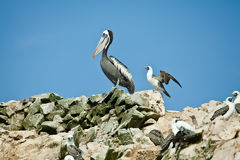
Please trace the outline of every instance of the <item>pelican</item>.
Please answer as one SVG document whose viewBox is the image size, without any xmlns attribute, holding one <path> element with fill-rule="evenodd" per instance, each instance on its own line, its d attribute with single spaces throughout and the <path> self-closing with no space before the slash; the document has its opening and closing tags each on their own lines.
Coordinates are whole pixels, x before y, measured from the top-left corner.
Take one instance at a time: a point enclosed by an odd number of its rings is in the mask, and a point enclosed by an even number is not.
<svg viewBox="0 0 240 160">
<path fill-rule="evenodd" d="M 171 75 L 168 73 L 164 71 L 160 71 L 160 76 L 156 76 L 153 74 L 153 70 L 151 66 L 144 66 L 144 68 L 148 70 L 147 75 L 147 79 L 150 84 L 155 88 L 159 90 L 165 92 L 163 93 L 169 97 L 171 97 L 167 91 L 165 89 L 163 85 L 163 83 L 168 84 L 171 78 L 174 82 L 175 82 L 182 88 L 181 84 Z"/>
<path fill-rule="evenodd" d="M 210 119 L 212 121 L 217 117 L 221 115 L 223 116 L 222 118 L 227 121 L 232 115 L 234 113 L 235 109 L 233 101 L 233 98 L 231 97 L 227 97 L 225 101 L 224 102 L 225 105 L 223 105 L 225 106 L 215 111 L 213 115 Z"/>
<path fill-rule="evenodd" d="M 72 135 L 68 135 L 67 140 L 67 152 L 73 157 L 74 157 L 75 160 L 83 160 L 82 155 L 82 151 L 74 144 L 73 137 Z"/>
<path fill-rule="evenodd" d="M 104 73 L 107 77 L 115 86 L 114 88 L 117 88 L 118 85 L 125 87 L 128 89 L 129 93 L 134 93 L 135 85 L 134 87 L 134 82 L 132 78 L 132 76 L 127 67 L 116 58 L 112 56 L 107 57 L 107 52 L 109 47 L 112 42 L 113 38 L 113 34 L 112 31 L 108 30 L 105 30 L 103 33 L 101 38 L 92 56 L 92 58 L 93 58 L 101 52 L 102 52 L 102 57 L 100 63 L 102 69 Z"/>
<path fill-rule="evenodd" d="M 235 111 L 240 118 L 240 93 L 237 91 L 235 91 L 231 94 L 235 97 L 234 104 Z"/>
</svg>

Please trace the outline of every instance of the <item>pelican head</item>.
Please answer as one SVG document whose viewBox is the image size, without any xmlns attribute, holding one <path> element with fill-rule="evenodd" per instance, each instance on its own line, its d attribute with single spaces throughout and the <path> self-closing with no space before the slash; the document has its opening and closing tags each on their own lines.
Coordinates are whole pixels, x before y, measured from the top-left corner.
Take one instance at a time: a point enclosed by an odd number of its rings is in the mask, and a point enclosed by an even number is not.
<svg viewBox="0 0 240 160">
<path fill-rule="evenodd" d="M 227 96 L 226 101 L 233 102 L 233 98 L 232 97 L 228 97 Z"/>
<path fill-rule="evenodd" d="M 105 30 L 102 35 L 100 40 L 92 56 L 93 59 L 96 55 L 97 55 L 102 51 L 104 50 L 102 49 L 107 49 L 112 42 L 113 38 L 113 34 L 112 31 L 108 30 Z"/>
<path fill-rule="evenodd" d="M 235 97 L 240 94 L 239 93 L 238 91 L 237 91 L 235 91 L 231 94 Z"/>
</svg>

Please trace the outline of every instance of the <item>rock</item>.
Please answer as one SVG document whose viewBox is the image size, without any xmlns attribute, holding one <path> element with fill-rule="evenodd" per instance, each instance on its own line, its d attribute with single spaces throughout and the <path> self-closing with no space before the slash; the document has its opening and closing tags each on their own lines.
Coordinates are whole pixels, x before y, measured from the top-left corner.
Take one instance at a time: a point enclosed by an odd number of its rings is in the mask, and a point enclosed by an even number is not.
<svg viewBox="0 0 240 160">
<path fill-rule="evenodd" d="M 79 147 L 79 143 L 80 144 L 83 133 L 83 130 L 81 126 L 79 124 L 78 128 L 77 126 L 75 130 L 74 128 L 74 132 L 73 136 L 74 142 L 77 147 Z"/>
<path fill-rule="evenodd" d="M 53 119 L 53 121 L 60 123 L 64 122 L 63 121 L 61 116 L 59 115 L 55 115 Z"/>
<path fill-rule="evenodd" d="M 44 116 L 42 114 L 38 113 L 33 115 L 29 114 L 27 115 L 22 124 L 25 129 L 27 130 L 31 130 L 35 128 L 37 128 L 37 126 L 41 124 L 44 120 Z"/>
<path fill-rule="evenodd" d="M 55 116 L 57 115 L 61 117 L 64 117 L 65 115 L 65 111 L 63 110 L 55 110 L 57 111 L 53 111 L 49 113 L 46 117 L 47 120 L 52 121 Z"/>
<path fill-rule="evenodd" d="M 25 117 L 24 114 L 23 110 L 22 112 L 19 112 L 15 114 L 11 117 L 9 122 L 12 128 L 14 128 L 14 130 L 19 130 L 23 129 L 23 128 L 22 124 Z"/>
<path fill-rule="evenodd" d="M 53 112 L 53 110 L 55 106 L 54 102 L 50 102 L 52 103 L 48 103 L 40 105 L 40 110 L 42 114 L 46 115 L 49 114 L 52 110 Z"/>
<path fill-rule="evenodd" d="M 79 113 L 83 112 L 83 110 L 87 107 L 83 105 L 86 105 L 81 103 L 79 104 L 77 104 L 70 107 L 70 109 L 69 113 L 72 115 L 81 114 Z"/>
<path fill-rule="evenodd" d="M 88 143 L 87 144 L 87 148 L 88 148 L 87 152 L 89 153 L 89 156 L 91 160 L 104 160 L 106 154 L 108 150 L 109 146 L 95 142 L 90 142 Z"/>
<path fill-rule="evenodd" d="M 130 132 L 130 130 L 124 129 L 119 129 L 118 132 L 118 139 L 120 140 L 120 144 L 124 145 L 133 144 L 133 140 L 132 136 Z"/>
<path fill-rule="evenodd" d="M 37 100 L 35 99 L 40 99 L 42 103 L 57 102 L 55 101 L 59 100 L 63 98 L 61 97 L 55 93 L 46 93 L 38 95 L 37 95 L 30 97 L 32 99 Z"/>
<path fill-rule="evenodd" d="M 117 99 L 123 95 L 124 95 L 125 91 L 121 89 L 120 91 L 120 89 L 116 89 L 116 91 L 115 89 L 111 97 L 110 96 L 110 100 L 106 103 L 114 105 L 116 103 Z"/>
<path fill-rule="evenodd" d="M 20 111 L 27 107 L 28 106 L 24 106 L 20 101 L 10 101 L 6 103 L 5 102 L 6 108 L 6 113 L 8 117 L 11 117 L 15 112 Z"/>
<path fill-rule="evenodd" d="M 111 132 L 116 129 L 119 124 L 118 125 L 117 117 L 112 117 L 108 120 L 110 121 L 107 121 L 103 123 L 102 122 L 101 129 L 103 132 L 103 133 L 107 134 Z"/>
<path fill-rule="evenodd" d="M 68 122 L 74 118 L 69 114 L 67 114 L 63 119 L 64 122 Z"/>
<path fill-rule="evenodd" d="M 0 114 L 3 115 L 7 115 L 6 110 L 6 108 L 5 107 L 1 108 L 0 106 Z"/>
<path fill-rule="evenodd" d="M 123 156 L 123 152 L 114 151 L 116 150 L 113 148 L 109 148 L 106 154 L 106 156 L 104 160 L 115 160 L 119 159 Z"/>
<path fill-rule="evenodd" d="M 28 113 L 32 114 L 32 115 L 36 113 L 40 112 L 40 108 L 41 102 L 39 98 L 38 98 L 34 101 L 35 102 L 31 104 L 28 109 Z"/>
<path fill-rule="evenodd" d="M 8 121 L 8 117 L 3 115 L 0 115 L 0 123 L 3 123 L 8 124 L 9 122 Z"/>
<path fill-rule="evenodd" d="M 96 104 L 101 101 L 104 97 L 104 95 L 102 94 L 96 94 L 98 95 L 93 95 L 88 98 L 89 102 L 93 104 Z"/>
<path fill-rule="evenodd" d="M 40 131 L 46 132 L 50 134 L 54 134 L 57 133 L 57 130 L 60 125 L 58 122 L 52 121 L 46 121 L 41 124 L 42 130 Z"/>
<path fill-rule="evenodd" d="M 72 104 L 75 100 L 75 98 L 65 98 L 67 99 L 62 99 L 57 101 L 57 105 L 58 104 L 64 107 L 65 108 L 69 108 L 70 104 Z"/>
<path fill-rule="evenodd" d="M 90 129 L 87 135 L 88 135 L 88 139 L 87 142 L 93 142 L 96 137 L 96 128 L 94 127 Z"/>
<path fill-rule="evenodd" d="M 142 121 L 144 116 L 142 113 L 137 110 L 138 106 L 135 106 L 133 107 L 124 113 L 122 114 L 122 118 L 120 126 L 123 127 L 127 126 L 128 124 L 128 127 L 140 127 L 142 125 Z"/>
</svg>

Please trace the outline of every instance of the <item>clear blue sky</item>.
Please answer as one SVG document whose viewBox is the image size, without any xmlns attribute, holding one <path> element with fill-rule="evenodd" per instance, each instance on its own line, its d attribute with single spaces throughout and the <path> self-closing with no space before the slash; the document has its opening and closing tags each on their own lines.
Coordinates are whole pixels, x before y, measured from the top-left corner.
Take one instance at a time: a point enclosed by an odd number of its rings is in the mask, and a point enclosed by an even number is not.
<svg viewBox="0 0 240 160">
<path fill-rule="evenodd" d="M 69 1 L 58 0 L 44 1 L 32 1 L 28 0 L 16 1 L 0 0 L 0 101 L 6 102 L 12 99 L 18 100 L 27 98 L 33 95 L 48 92 L 55 92 L 66 98 L 84 95 L 88 96 L 109 91 L 113 85 L 105 76 L 100 67 L 100 55 L 91 61 L 91 56 L 94 51 L 103 31 L 108 28 L 113 31 L 114 37 L 113 42 L 109 49 L 108 55 L 113 55 L 129 67 L 135 81 L 136 91 L 154 89 L 146 80 L 146 70 L 142 67 L 148 64 L 152 66 L 155 74 L 159 74 L 159 70 L 163 70 L 172 74 L 182 84 L 183 88 L 172 82 L 165 87 L 172 97 L 171 99 L 165 97 L 166 109 L 173 109 L 180 110 L 187 106 L 196 107 L 211 100 L 217 100 L 222 101 L 235 90 L 240 90 L 240 1 L 227 0 L 175 1 L 103 1 L 79 1 L 75 0 Z"/>
</svg>

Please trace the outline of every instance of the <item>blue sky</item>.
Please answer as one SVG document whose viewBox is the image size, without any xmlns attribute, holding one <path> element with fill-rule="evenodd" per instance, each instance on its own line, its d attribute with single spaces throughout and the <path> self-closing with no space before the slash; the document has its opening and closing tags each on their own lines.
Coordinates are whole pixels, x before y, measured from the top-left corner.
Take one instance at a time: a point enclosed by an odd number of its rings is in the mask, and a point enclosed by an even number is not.
<svg viewBox="0 0 240 160">
<path fill-rule="evenodd" d="M 179 1 L 96 1 L 79 1 L 75 0 L 69 1 L 58 0 L 44 1 L 14 1 L 1 0 L 0 5 L 0 23 L 0 101 L 19 100 L 38 94 L 48 92 L 54 92 L 66 98 L 84 95 L 88 96 L 109 91 L 113 85 L 105 76 L 100 67 L 100 55 L 91 61 L 91 56 L 94 51 L 103 31 L 108 28 L 114 32 L 113 42 L 109 49 L 108 55 L 113 55 L 129 67 L 133 77 L 137 91 L 153 89 L 146 79 L 146 71 L 143 66 L 152 65 L 155 75 L 161 70 L 171 73 L 182 84 L 183 88 L 172 82 L 165 88 L 173 98 L 165 97 L 166 109 L 175 110 L 180 110 L 186 106 L 197 107 L 204 103 L 214 100 L 222 101 L 235 90 L 240 90 L 240 1 L 223 0 Z"/>
</svg>

